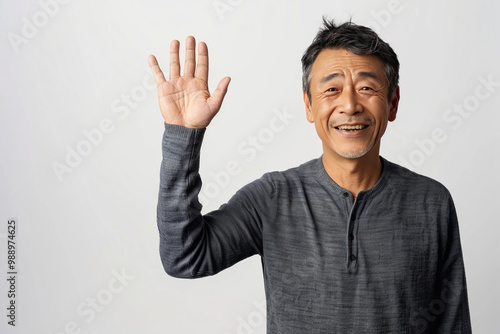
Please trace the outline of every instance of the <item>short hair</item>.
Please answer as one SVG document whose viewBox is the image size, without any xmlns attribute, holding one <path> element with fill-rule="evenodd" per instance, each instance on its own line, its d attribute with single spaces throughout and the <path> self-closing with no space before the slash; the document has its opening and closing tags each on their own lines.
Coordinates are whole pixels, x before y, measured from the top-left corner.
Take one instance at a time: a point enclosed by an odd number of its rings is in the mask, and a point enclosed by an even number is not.
<svg viewBox="0 0 500 334">
<path fill-rule="evenodd" d="M 357 25 L 351 21 L 336 26 L 333 20 L 329 21 L 323 16 L 323 26 L 319 31 L 311 44 L 304 53 L 302 57 L 302 68 L 303 72 L 302 79 L 302 85 L 303 89 L 307 94 L 310 102 L 311 98 L 310 86 L 312 66 L 320 52 L 325 49 L 345 49 L 350 52 L 357 55 L 375 55 L 385 64 L 385 72 L 389 87 L 388 98 L 390 99 L 399 82 L 399 62 L 396 54 L 389 44 L 385 42 L 371 29 L 365 26 Z"/>
</svg>

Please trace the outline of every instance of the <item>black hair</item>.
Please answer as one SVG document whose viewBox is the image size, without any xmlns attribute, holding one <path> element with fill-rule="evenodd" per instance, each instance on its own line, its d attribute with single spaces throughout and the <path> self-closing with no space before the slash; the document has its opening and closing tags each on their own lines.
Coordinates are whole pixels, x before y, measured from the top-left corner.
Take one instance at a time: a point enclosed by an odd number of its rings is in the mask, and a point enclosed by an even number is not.
<svg viewBox="0 0 500 334">
<path fill-rule="evenodd" d="M 302 59 L 302 71 L 303 69 L 302 82 L 303 89 L 307 94 L 310 101 L 311 101 L 310 83 L 312 66 L 320 52 L 325 49 L 345 49 L 357 55 L 375 55 L 385 64 L 385 72 L 389 88 L 389 94 L 388 98 L 390 99 L 399 82 L 399 62 L 396 54 L 389 44 L 385 42 L 371 29 L 365 26 L 357 25 L 351 21 L 336 25 L 332 19 L 330 21 L 323 17 L 323 26 L 319 31 L 311 44 L 304 53 Z"/>
</svg>

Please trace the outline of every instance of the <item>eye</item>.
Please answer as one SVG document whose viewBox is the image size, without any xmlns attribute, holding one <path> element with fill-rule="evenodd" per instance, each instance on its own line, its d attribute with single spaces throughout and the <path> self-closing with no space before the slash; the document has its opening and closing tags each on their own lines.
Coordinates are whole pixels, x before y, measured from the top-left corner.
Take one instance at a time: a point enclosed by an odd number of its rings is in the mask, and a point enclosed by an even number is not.
<svg viewBox="0 0 500 334">
<path fill-rule="evenodd" d="M 366 91 L 375 90 L 373 88 L 366 86 L 364 87 L 362 87 L 361 89 L 362 91 Z"/>
<path fill-rule="evenodd" d="M 334 92 L 339 91 L 335 88 L 330 88 L 326 91 L 329 92 Z"/>
</svg>

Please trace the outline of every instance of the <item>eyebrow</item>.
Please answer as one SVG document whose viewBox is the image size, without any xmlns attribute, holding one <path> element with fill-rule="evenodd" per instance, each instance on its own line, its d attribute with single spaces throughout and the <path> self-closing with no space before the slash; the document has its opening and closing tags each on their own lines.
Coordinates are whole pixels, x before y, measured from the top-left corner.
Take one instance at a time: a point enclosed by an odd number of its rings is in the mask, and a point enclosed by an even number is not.
<svg viewBox="0 0 500 334">
<path fill-rule="evenodd" d="M 324 83 L 329 81 L 337 77 L 344 77 L 344 75 L 340 73 L 332 73 L 325 76 L 320 79 L 320 83 Z"/>
<path fill-rule="evenodd" d="M 378 81 L 382 81 L 375 73 L 371 72 L 360 72 L 356 75 L 359 77 L 371 78 L 376 80 Z"/>
<path fill-rule="evenodd" d="M 380 82 L 381 81 L 383 81 L 375 74 L 376 73 L 363 71 L 364 72 L 358 72 L 356 75 L 356 77 L 372 78 Z M 344 77 L 344 74 L 336 72 L 337 73 L 332 73 L 325 76 L 320 79 L 320 83 L 324 83 L 329 81 L 335 78 L 340 77 Z"/>
</svg>

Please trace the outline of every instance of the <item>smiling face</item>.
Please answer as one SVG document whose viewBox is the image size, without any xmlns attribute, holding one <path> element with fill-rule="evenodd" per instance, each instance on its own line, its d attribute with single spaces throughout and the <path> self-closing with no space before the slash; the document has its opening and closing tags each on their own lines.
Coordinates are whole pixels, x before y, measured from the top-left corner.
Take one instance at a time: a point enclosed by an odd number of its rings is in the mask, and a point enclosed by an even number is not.
<svg viewBox="0 0 500 334">
<path fill-rule="evenodd" d="M 324 159 L 357 159 L 369 155 L 378 159 L 381 138 L 385 131 L 388 121 L 395 120 L 399 98 L 399 89 L 397 87 L 390 100 L 384 64 L 378 57 L 372 55 L 366 56 L 356 55 L 344 49 L 325 49 L 320 52 L 313 64 L 311 73 L 310 86 L 311 100 L 304 91 L 304 98 L 308 121 L 315 124 L 316 130 L 323 144 Z"/>
</svg>

